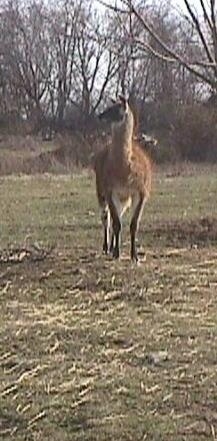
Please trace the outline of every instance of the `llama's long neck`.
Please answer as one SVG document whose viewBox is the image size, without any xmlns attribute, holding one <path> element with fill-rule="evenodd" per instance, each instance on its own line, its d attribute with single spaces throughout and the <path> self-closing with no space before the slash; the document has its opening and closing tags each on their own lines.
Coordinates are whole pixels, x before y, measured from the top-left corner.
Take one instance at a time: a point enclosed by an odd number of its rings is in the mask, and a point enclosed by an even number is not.
<svg viewBox="0 0 217 441">
<path fill-rule="evenodd" d="M 123 122 L 119 124 L 115 124 L 112 129 L 112 150 L 113 156 L 119 160 L 127 161 L 131 159 L 130 158 L 132 154 L 132 144 L 134 124 L 134 120 L 133 115 L 130 109 L 129 109 L 125 119 L 124 122 Z"/>
</svg>

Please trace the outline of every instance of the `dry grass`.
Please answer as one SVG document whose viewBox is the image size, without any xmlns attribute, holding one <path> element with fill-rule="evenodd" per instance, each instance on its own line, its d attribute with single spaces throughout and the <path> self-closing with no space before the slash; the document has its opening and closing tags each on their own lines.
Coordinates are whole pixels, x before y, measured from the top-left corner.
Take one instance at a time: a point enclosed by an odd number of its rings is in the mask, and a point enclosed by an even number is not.
<svg viewBox="0 0 217 441">
<path fill-rule="evenodd" d="M 40 137 L 27 136 L 1 135 L 0 140 L 0 174 L 1 176 L 21 173 L 32 174 L 36 172 L 40 172 L 51 171 L 58 172 L 63 171 L 61 165 L 55 159 L 53 156 L 53 152 L 58 148 L 58 140 L 54 140 L 51 142 L 43 142 Z"/>
<path fill-rule="evenodd" d="M 103 140 L 97 140 L 96 135 L 86 137 L 79 133 L 58 135 L 51 141 L 44 141 L 39 137 L 34 137 L 29 135 L 25 136 L 0 135 L 0 176 L 25 173 L 24 174 L 48 173 L 59 174 L 68 173 L 76 168 L 81 167 L 90 163 L 91 153 L 106 142 Z"/>
<path fill-rule="evenodd" d="M 140 254 L 143 260 L 140 266 L 131 265 L 128 255 L 130 239 L 124 231 L 120 263 L 100 255 L 100 224 L 98 218 L 92 177 L 84 173 L 73 177 L 35 177 L 5 178 L 0 180 L 2 212 L 2 223 L 0 271 L 0 319 L 1 333 L 0 356 L 0 436 L 6 440 L 108 440 L 163 440 L 192 441 L 215 440 L 217 436 L 216 389 L 217 300 L 216 296 L 217 282 L 216 219 L 212 202 L 216 200 L 217 178 L 214 172 L 167 178 L 158 173 L 154 193 L 145 213 L 140 236 Z"/>
</svg>

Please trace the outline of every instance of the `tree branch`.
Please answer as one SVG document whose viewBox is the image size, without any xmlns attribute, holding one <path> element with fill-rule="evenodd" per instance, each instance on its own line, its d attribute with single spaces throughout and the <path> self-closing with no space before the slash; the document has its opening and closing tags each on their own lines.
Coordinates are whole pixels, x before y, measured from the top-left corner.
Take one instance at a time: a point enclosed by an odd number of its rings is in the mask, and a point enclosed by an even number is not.
<svg viewBox="0 0 217 441">
<path fill-rule="evenodd" d="M 195 69 L 195 67 L 193 66 L 180 55 L 174 51 L 175 50 L 169 48 L 167 44 L 163 42 L 161 38 L 159 36 L 147 22 L 138 11 L 134 5 L 130 1 L 130 12 L 133 13 L 138 20 L 142 25 L 145 30 L 149 32 L 149 33 L 152 37 L 166 53 L 169 57 L 175 60 L 180 64 L 184 66 L 187 70 L 201 80 L 208 84 L 212 87 L 216 89 L 217 89 L 217 80 L 215 79 L 211 79 L 209 76 L 202 73 Z M 215 68 L 215 62 L 212 57 L 211 60 L 211 67 Z M 140 42 L 143 46 L 144 48 L 145 46 L 144 42 Z M 202 66 L 204 66 L 203 63 Z"/>
<path fill-rule="evenodd" d="M 214 62 L 214 60 L 207 44 L 199 22 L 190 5 L 188 0 L 184 0 L 184 2 L 191 18 L 192 18 L 193 23 L 194 23 L 201 41 L 202 43 L 208 58 L 209 62 Z"/>
</svg>

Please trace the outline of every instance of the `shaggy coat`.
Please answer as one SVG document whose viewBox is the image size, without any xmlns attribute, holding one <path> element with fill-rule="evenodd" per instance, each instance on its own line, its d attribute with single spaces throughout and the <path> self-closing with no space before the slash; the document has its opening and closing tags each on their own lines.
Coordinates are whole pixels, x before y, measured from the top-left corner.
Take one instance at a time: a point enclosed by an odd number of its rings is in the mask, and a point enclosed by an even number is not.
<svg viewBox="0 0 217 441">
<path fill-rule="evenodd" d="M 119 258 L 119 245 L 121 226 L 121 219 L 123 214 L 127 208 L 132 207 L 132 216 L 130 225 L 131 245 L 131 259 L 137 261 L 137 255 L 135 241 L 136 234 L 141 216 L 144 206 L 150 195 L 152 170 L 151 161 L 148 155 L 133 138 L 134 128 L 134 119 L 133 114 L 127 101 L 121 96 L 120 100 L 107 109 L 100 115 L 100 119 L 108 121 L 112 123 L 112 142 L 110 147 L 107 147 L 95 155 L 93 164 L 96 176 L 96 188 L 98 200 L 102 213 L 102 220 L 104 227 L 104 238 L 103 249 L 106 254 L 109 249 L 109 239 L 111 228 L 113 233 L 110 245 L 110 250 L 115 258 Z"/>
</svg>

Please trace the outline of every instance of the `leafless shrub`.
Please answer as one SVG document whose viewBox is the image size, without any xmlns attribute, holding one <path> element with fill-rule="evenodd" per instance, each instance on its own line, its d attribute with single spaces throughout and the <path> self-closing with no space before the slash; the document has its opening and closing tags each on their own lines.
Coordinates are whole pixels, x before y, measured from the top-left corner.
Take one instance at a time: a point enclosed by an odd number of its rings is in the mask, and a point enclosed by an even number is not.
<svg viewBox="0 0 217 441">
<path fill-rule="evenodd" d="M 216 113 L 215 111 L 204 106 L 199 105 L 197 106 L 184 107 L 178 114 L 172 134 L 172 142 L 176 147 L 178 157 L 183 160 L 200 161 L 211 161 L 209 162 L 217 161 L 217 126 Z"/>
</svg>

